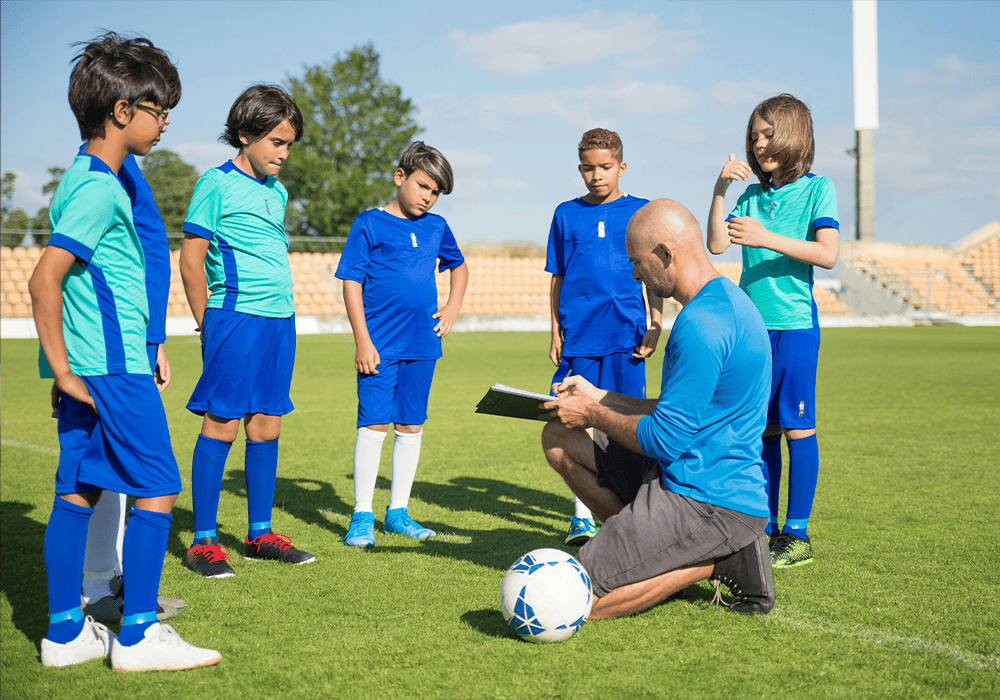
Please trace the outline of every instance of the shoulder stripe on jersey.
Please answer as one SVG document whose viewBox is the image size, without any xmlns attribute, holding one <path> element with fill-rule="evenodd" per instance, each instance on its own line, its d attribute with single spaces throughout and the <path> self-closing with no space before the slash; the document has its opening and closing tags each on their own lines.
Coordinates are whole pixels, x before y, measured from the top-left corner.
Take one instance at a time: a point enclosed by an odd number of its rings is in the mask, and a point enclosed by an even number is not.
<svg viewBox="0 0 1000 700">
<path fill-rule="evenodd" d="M 61 248 L 68 251 L 78 258 L 84 261 L 89 261 L 93 254 L 93 252 L 90 248 L 76 240 L 64 234 L 56 233 L 51 235 L 47 245 Z"/>
<path fill-rule="evenodd" d="M 239 293 L 239 277 L 234 252 L 230 244 L 225 239 L 220 236 L 216 236 L 216 240 L 222 257 L 225 276 L 225 293 L 222 308 L 228 310 L 235 311 Z"/>
<path fill-rule="evenodd" d="M 107 374 L 121 374 L 127 372 L 123 337 L 118 319 L 117 310 L 113 292 L 107 282 L 103 272 L 99 267 L 91 264 L 86 267 L 92 280 L 102 321 L 107 369 Z"/>
<path fill-rule="evenodd" d="M 183 232 L 192 234 L 210 241 L 215 237 L 215 233 L 209 229 L 206 228 L 192 222 L 185 222 L 183 228 Z"/>
</svg>

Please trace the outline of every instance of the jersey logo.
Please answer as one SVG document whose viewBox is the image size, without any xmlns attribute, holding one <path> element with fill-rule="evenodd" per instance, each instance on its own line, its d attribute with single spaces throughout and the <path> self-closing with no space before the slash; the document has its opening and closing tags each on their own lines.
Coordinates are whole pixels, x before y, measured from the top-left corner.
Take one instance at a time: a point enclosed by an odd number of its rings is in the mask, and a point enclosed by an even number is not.
<svg viewBox="0 0 1000 700">
<path fill-rule="evenodd" d="M 265 204 L 266 210 L 268 215 L 272 215 L 271 214 L 269 207 L 269 201 L 266 197 L 265 200 Z"/>
<path fill-rule="evenodd" d="M 772 216 L 778 208 L 778 203 L 772 200 L 770 203 L 769 208 L 767 214 L 768 218 Z"/>
<path fill-rule="evenodd" d="M 598 238 L 605 238 L 605 221 L 598 221 Z"/>
<path fill-rule="evenodd" d="M 410 235 L 411 240 L 412 244 L 412 247 L 418 247 L 418 244 L 417 239 L 415 233 L 411 232 Z"/>
</svg>

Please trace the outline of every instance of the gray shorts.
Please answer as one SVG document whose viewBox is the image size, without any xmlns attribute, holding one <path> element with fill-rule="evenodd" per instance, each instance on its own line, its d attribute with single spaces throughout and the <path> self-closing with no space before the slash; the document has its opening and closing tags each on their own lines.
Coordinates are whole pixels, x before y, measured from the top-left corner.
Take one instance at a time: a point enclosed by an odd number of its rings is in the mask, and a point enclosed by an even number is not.
<svg viewBox="0 0 1000 700">
<path fill-rule="evenodd" d="M 595 594 L 602 597 L 614 589 L 649 579 L 664 573 L 722 557 L 740 550 L 757 539 L 766 527 L 767 520 L 694 500 L 670 491 L 663 486 L 658 468 L 649 469 L 649 457 L 631 452 L 611 440 L 606 451 L 594 444 L 599 471 L 643 472 L 644 478 L 635 495 L 620 512 L 606 521 L 592 540 L 581 548 L 578 557 L 592 578 Z"/>
</svg>

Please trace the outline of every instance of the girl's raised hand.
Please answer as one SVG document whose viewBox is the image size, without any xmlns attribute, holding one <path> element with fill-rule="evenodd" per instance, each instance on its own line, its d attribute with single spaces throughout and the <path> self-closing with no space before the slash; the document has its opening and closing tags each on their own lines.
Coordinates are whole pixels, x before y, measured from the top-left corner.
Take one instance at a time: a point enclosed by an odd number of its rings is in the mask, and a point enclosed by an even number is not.
<svg viewBox="0 0 1000 700">
<path fill-rule="evenodd" d="M 728 184 L 737 180 L 748 181 L 751 171 L 749 165 L 743 161 L 737 160 L 734 154 L 730 152 L 729 159 L 723 167 L 721 174 L 719 179 L 724 181 Z"/>
</svg>

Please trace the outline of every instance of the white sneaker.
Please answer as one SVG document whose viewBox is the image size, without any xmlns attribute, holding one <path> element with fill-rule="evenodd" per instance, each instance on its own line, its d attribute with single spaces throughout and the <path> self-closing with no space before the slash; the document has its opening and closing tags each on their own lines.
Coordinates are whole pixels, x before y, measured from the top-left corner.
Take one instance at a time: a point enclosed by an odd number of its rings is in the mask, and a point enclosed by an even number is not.
<svg viewBox="0 0 1000 700">
<path fill-rule="evenodd" d="M 83 628 L 77 638 L 67 643 L 62 644 L 53 642 L 46 638 L 41 641 L 41 660 L 44 666 L 51 667 L 62 667 L 72 665 L 107 656 L 116 637 L 105 625 L 94 621 L 93 617 L 86 616 Z"/>
<path fill-rule="evenodd" d="M 223 659 L 217 650 L 196 647 L 185 641 L 170 625 L 155 623 L 145 631 L 143 640 L 132 646 L 125 646 L 115 639 L 111 649 L 111 660 L 114 671 L 181 670 L 217 664 Z"/>
</svg>

